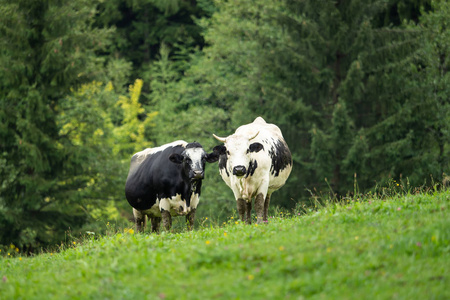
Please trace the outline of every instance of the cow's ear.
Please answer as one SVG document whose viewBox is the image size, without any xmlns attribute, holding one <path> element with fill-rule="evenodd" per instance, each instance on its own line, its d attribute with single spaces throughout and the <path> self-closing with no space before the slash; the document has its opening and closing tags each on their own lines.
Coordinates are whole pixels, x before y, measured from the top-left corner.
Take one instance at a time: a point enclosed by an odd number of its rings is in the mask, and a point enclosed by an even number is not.
<svg viewBox="0 0 450 300">
<path fill-rule="evenodd" d="M 261 143 L 255 142 L 256 143 L 252 143 L 249 147 L 250 152 L 258 152 L 263 149 L 263 145 Z"/>
<path fill-rule="evenodd" d="M 212 163 L 215 162 L 219 160 L 220 154 L 217 152 L 211 152 L 213 153 L 206 154 L 206 160 L 208 163 Z"/>
<path fill-rule="evenodd" d="M 224 145 L 218 145 L 213 148 L 213 153 L 215 153 L 220 156 L 221 155 L 227 154 L 226 153 L 227 149 L 226 148 Z"/>
<path fill-rule="evenodd" d="M 169 156 L 169 160 L 176 164 L 181 164 L 183 160 L 183 156 L 179 154 L 174 153 Z"/>
</svg>

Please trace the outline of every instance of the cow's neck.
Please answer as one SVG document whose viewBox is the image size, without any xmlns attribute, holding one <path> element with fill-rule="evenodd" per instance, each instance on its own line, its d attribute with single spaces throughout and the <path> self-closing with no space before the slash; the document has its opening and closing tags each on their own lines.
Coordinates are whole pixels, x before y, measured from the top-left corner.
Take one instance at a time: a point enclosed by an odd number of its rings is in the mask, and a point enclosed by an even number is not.
<svg viewBox="0 0 450 300">
<path fill-rule="evenodd" d="M 190 194 L 194 193 L 196 192 L 198 187 L 201 183 L 201 180 L 195 180 L 190 182 Z"/>
</svg>

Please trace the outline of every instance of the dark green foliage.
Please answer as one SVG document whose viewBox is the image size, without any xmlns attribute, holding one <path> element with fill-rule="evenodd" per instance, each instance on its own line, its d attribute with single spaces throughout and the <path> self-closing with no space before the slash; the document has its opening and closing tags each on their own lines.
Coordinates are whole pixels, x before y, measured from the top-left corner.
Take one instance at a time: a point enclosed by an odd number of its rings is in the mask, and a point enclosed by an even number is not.
<svg viewBox="0 0 450 300">
<path fill-rule="evenodd" d="M 413 185 L 421 184 L 432 176 L 440 180 L 449 164 L 442 159 L 449 139 L 426 124 L 438 124 L 437 119 L 444 120 L 449 118 L 436 115 L 439 105 L 425 104 L 426 89 L 414 88 L 424 85 L 419 77 L 411 78 L 411 68 L 419 54 L 432 39 L 422 37 L 423 30 L 418 26 L 401 25 L 409 20 L 417 21 L 423 2 L 407 5 L 403 2 L 369 1 L 260 1 L 256 4 L 238 0 L 218 3 L 218 12 L 207 22 L 202 23 L 206 30 L 205 38 L 209 46 L 203 50 L 204 55 L 192 71 L 204 75 L 198 89 L 207 90 L 211 87 L 215 92 L 211 95 L 229 115 L 228 134 L 239 125 L 249 122 L 259 115 L 280 126 L 294 155 L 294 169 L 288 184 L 277 195 L 283 199 L 282 205 L 289 206 L 289 198 L 300 199 L 305 196 L 304 188 L 328 189 L 328 185 L 340 196 L 352 191 L 356 177 L 361 188 L 365 190 L 390 178 L 409 177 Z M 429 10 L 431 5 L 424 3 L 423 8 Z"/>
<path fill-rule="evenodd" d="M 79 187 L 79 183 L 75 181 L 59 184 L 61 180 L 76 169 L 80 172 L 77 165 L 66 160 L 71 155 L 77 155 L 64 147 L 64 138 L 59 136 L 56 118 L 59 100 L 70 92 L 70 88 L 95 76 L 98 72 L 98 62 L 102 60 L 95 55 L 95 51 L 105 44 L 108 31 L 91 28 L 95 11 L 95 3 L 88 1 L 54 1 L 1 1 L 0 41 L 1 45 L 0 67 L 0 147 L 1 159 L 0 172 L 2 185 L 0 191 L 0 243 L 4 244 L 12 242 L 20 247 L 32 248 L 52 240 L 63 238 L 63 230 L 83 224 L 86 217 L 77 203 L 80 196 L 69 197 L 69 193 Z"/>
<path fill-rule="evenodd" d="M 196 5 L 193 1 L 170 0 L 114 0 L 102 2 L 99 6 L 99 14 L 96 19 L 97 26 L 102 27 L 115 26 L 116 32 L 112 39 L 112 43 L 108 51 L 112 57 L 120 57 L 133 63 L 133 78 L 140 78 L 147 69 L 151 63 L 157 59 L 161 45 L 165 44 L 171 47 L 177 45 L 191 46 L 202 45 L 203 40 L 200 34 L 200 29 L 194 22 L 194 17 L 198 18 L 206 15 L 203 9 L 211 9 L 207 1 L 199 1 L 201 5 Z"/>
</svg>

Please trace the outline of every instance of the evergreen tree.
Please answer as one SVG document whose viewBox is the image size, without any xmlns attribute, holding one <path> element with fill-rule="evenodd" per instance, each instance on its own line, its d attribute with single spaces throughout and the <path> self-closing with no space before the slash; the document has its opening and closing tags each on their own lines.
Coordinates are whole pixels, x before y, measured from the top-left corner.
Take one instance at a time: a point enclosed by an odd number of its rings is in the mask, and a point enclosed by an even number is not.
<svg viewBox="0 0 450 300">
<path fill-rule="evenodd" d="M 0 67 L 0 174 L 2 184 L 0 188 L 0 244 L 12 243 L 29 250 L 55 240 L 61 240 L 66 229 L 81 226 L 87 217 L 77 202 L 77 198 L 68 197 L 69 192 L 80 187 L 74 182 L 60 183 L 72 173 L 81 173 L 90 167 L 80 162 L 76 163 L 69 157 L 74 154 L 64 148 L 64 136 L 60 137 L 56 117 L 59 101 L 75 86 L 101 75 L 98 64 L 103 62 L 94 53 L 107 44 L 109 30 L 92 28 L 96 2 L 84 0 L 62 1 L 21 0 L 13 2 L 1 0 L 0 5 L 0 40 L 1 46 Z"/>
<path fill-rule="evenodd" d="M 200 27 L 195 24 L 194 19 L 206 16 L 210 13 L 211 5 L 208 0 L 198 1 L 166 0 L 136 0 L 132 1 L 120 0 L 103 1 L 99 6 L 99 12 L 96 24 L 100 27 L 114 26 L 117 30 L 113 38 L 113 42 L 108 51 L 112 56 L 132 63 L 134 67 L 130 78 L 141 78 L 143 74 L 158 57 L 160 49 L 163 44 L 175 49 L 177 45 L 183 48 L 202 46 L 203 40 L 200 34 Z M 143 78 L 147 83 L 149 78 Z"/>
<path fill-rule="evenodd" d="M 280 198 L 286 199 L 284 205 L 292 205 L 291 198 L 298 199 L 305 195 L 304 188 L 324 190 L 329 183 L 335 193 L 341 195 L 354 190 L 355 175 L 361 188 L 365 190 L 388 178 L 411 177 L 416 185 L 434 167 L 422 171 L 415 168 L 410 159 L 422 153 L 435 152 L 436 148 L 424 139 L 426 130 L 419 129 L 424 115 L 419 115 L 410 109 L 417 104 L 418 96 L 411 98 L 413 91 L 407 88 L 412 77 L 405 77 L 420 45 L 419 31 L 403 25 L 405 20 L 417 21 L 422 3 L 429 10 L 428 2 L 420 1 L 409 3 L 402 1 L 281 1 L 265 0 L 254 2 L 235 0 L 217 2 L 217 12 L 209 19 L 201 21 L 205 31 L 205 41 L 209 46 L 203 49 L 204 56 L 186 73 L 197 79 L 198 93 L 207 97 L 205 101 L 224 110 L 228 117 L 225 132 L 251 121 L 259 114 L 280 126 L 293 153 L 294 168 L 286 187 L 280 190 Z M 430 156 L 430 165 L 435 164 L 436 159 Z"/>
</svg>

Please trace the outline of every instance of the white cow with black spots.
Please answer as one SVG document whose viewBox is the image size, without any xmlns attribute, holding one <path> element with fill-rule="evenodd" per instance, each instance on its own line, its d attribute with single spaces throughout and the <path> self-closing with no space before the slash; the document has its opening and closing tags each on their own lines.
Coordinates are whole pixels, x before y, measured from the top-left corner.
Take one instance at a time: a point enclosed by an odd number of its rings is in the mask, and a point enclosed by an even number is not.
<svg viewBox="0 0 450 300">
<path fill-rule="evenodd" d="M 268 220 L 268 210 L 271 194 L 283 186 L 291 172 L 293 163 L 291 153 L 284 139 L 280 129 L 276 125 L 267 123 L 263 118 L 259 117 L 252 123 L 240 126 L 232 135 L 224 138 L 212 135 L 218 140 L 225 144 L 214 147 L 214 152 L 220 154 L 219 163 L 219 168 L 222 178 L 225 182 L 233 191 L 237 204 L 237 209 L 241 219 L 250 224 L 251 218 L 252 198 L 255 198 L 255 209 L 257 217 L 257 223 Z"/>
</svg>

